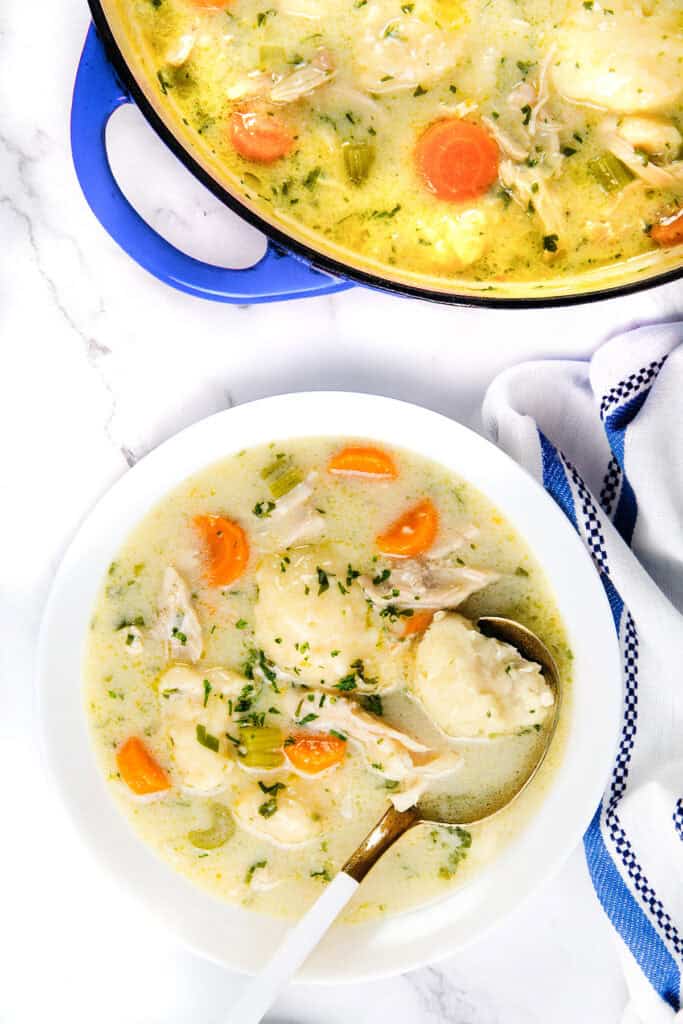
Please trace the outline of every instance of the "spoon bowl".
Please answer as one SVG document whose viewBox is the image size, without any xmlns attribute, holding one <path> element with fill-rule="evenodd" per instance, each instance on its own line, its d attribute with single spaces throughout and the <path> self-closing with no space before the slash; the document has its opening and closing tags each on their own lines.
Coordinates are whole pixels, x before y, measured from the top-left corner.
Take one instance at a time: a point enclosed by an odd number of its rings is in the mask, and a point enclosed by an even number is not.
<svg viewBox="0 0 683 1024">
<path fill-rule="evenodd" d="M 523 657 L 540 665 L 543 675 L 553 694 L 554 700 L 552 714 L 541 729 L 541 746 L 536 758 L 531 761 L 526 772 L 514 782 L 514 786 L 503 791 L 498 802 L 483 809 L 468 804 L 458 805 L 457 801 L 449 804 L 426 793 L 413 807 L 401 812 L 391 806 L 343 866 L 341 870 L 360 882 L 383 854 L 391 846 L 409 829 L 422 824 L 450 827 L 478 825 L 503 811 L 526 789 L 538 772 L 548 752 L 557 727 L 562 698 L 561 678 L 551 653 L 538 636 L 526 627 L 512 619 L 494 616 L 488 616 L 477 619 L 477 627 L 483 635 L 502 641 L 516 648 Z"/>
</svg>

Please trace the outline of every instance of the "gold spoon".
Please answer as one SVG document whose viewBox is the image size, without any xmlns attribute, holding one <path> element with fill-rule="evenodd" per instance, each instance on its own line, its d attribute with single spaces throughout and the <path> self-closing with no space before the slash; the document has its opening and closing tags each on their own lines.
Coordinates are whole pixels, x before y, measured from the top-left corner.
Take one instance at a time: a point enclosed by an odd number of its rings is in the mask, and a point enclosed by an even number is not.
<svg viewBox="0 0 683 1024">
<path fill-rule="evenodd" d="M 528 786 L 539 770 L 545 758 L 557 727 L 562 695 L 561 680 L 553 658 L 545 645 L 532 631 L 513 620 L 500 617 L 488 616 L 477 619 L 477 627 L 481 633 L 514 646 L 525 659 L 538 663 L 554 697 L 552 718 L 543 728 L 543 745 L 537 758 L 512 792 L 506 792 L 498 806 L 488 807 L 483 814 L 474 808 L 457 814 L 457 821 L 435 816 L 442 810 L 441 804 L 431 805 L 428 799 L 421 799 L 415 806 L 399 812 L 391 805 L 377 824 L 340 869 L 360 883 L 384 852 L 411 828 L 425 823 L 450 827 L 480 824 L 507 808 Z"/>
<path fill-rule="evenodd" d="M 552 718 L 544 726 L 541 734 L 543 742 L 539 754 L 513 790 L 505 793 L 497 806 L 488 804 L 484 813 L 473 808 L 457 813 L 452 820 L 445 820 L 442 806 L 437 802 L 431 806 L 427 795 L 410 808 L 401 812 L 391 806 L 346 862 L 316 902 L 290 931 L 266 965 L 247 986 L 231 1013 L 228 1024 L 257 1024 L 273 1003 L 284 986 L 296 972 L 349 901 L 362 881 L 381 856 L 408 830 L 422 824 L 450 827 L 480 824 L 507 808 L 529 784 L 538 772 L 547 754 L 557 726 L 562 696 L 561 680 L 552 656 L 540 639 L 530 630 L 513 620 L 501 617 L 488 616 L 477 619 L 477 627 L 481 633 L 514 646 L 525 659 L 538 663 L 554 697 Z"/>
</svg>

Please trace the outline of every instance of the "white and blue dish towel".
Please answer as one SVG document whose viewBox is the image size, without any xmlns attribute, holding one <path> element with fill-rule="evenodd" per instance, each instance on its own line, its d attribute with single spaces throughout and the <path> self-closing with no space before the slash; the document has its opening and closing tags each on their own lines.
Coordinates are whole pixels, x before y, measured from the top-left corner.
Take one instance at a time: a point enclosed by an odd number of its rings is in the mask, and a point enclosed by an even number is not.
<svg viewBox="0 0 683 1024">
<path fill-rule="evenodd" d="M 615 930 L 631 999 L 622 1024 L 666 1024 L 683 1020 L 681 978 L 683 963 L 683 600 L 683 322 L 643 326 L 609 339 L 588 362 L 546 361 L 523 364 L 501 374 L 490 387 L 483 408 L 485 427 L 491 438 L 541 481 L 581 536 L 597 568 L 608 596 L 621 647 L 624 687 L 623 722 L 616 761 L 604 795 L 584 838 L 586 860 L 597 896 Z"/>
</svg>

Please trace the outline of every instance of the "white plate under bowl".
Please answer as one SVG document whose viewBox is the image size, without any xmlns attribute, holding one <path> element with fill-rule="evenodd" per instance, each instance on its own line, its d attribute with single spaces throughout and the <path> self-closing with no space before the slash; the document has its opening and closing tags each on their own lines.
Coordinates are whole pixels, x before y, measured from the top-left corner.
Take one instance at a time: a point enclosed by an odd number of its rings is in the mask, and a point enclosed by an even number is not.
<svg viewBox="0 0 683 1024">
<path fill-rule="evenodd" d="M 39 685 L 44 739 L 49 769 L 85 842 L 128 889 L 195 951 L 233 969 L 253 973 L 284 935 L 286 923 L 218 901 L 171 870 L 138 839 L 109 794 L 90 743 L 83 703 L 82 658 L 90 617 L 104 574 L 131 530 L 167 492 L 204 466 L 240 450 L 274 440 L 310 436 L 356 436 L 403 447 L 437 461 L 478 487 L 507 517 L 534 552 L 552 584 L 574 655 L 574 679 L 570 729 L 565 755 L 543 804 L 518 841 L 468 886 L 435 903 L 381 921 L 332 929 L 297 977 L 306 982 L 351 982 L 401 972 L 452 954 L 479 937 L 553 874 L 579 841 L 598 804 L 613 761 L 621 711 L 621 677 L 617 641 L 605 594 L 583 545 L 557 506 L 531 477 L 491 443 L 449 419 L 407 403 L 361 394 L 314 392 L 273 397 L 221 412 L 181 432 L 147 456 L 112 487 L 82 524 L 57 573 L 44 616 L 39 648 Z"/>
</svg>

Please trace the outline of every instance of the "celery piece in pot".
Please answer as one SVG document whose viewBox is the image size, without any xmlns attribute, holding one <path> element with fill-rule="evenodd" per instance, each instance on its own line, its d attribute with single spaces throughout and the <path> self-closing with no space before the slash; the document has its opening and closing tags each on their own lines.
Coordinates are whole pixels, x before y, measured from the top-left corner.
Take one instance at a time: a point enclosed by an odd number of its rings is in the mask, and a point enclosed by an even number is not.
<svg viewBox="0 0 683 1024">
<path fill-rule="evenodd" d="M 342 148 L 345 169 L 348 177 L 353 184 L 360 185 L 367 179 L 375 157 L 375 151 L 373 146 L 367 143 L 345 142 Z"/>
<path fill-rule="evenodd" d="M 621 189 L 633 180 L 634 174 L 615 156 L 608 151 L 590 160 L 587 165 L 590 174 L 604 191 L 611 192 Z"/>
<path fill-rule="evenodd" d="M 212 824 L 209 828 L 202 830 L 193 830 L 188 833 L 188 840 L 194 846 L 203 850 L 212 850 L 221 847 L 231 838 L 235 831 L 235 824 L 230 810 L 222 804 L 213 802 L 210 806 L 212 817 Z"/>
<path fill-rule="evenodd" d="M 242 763 L 248 767 L 270 769 L 278 768 L 283 764 L 284 758 L 282 751 L 283 737 L 282 731 L 276 727 L 265 726 L 240 728 L 238 755 Z"/>
</svg>

